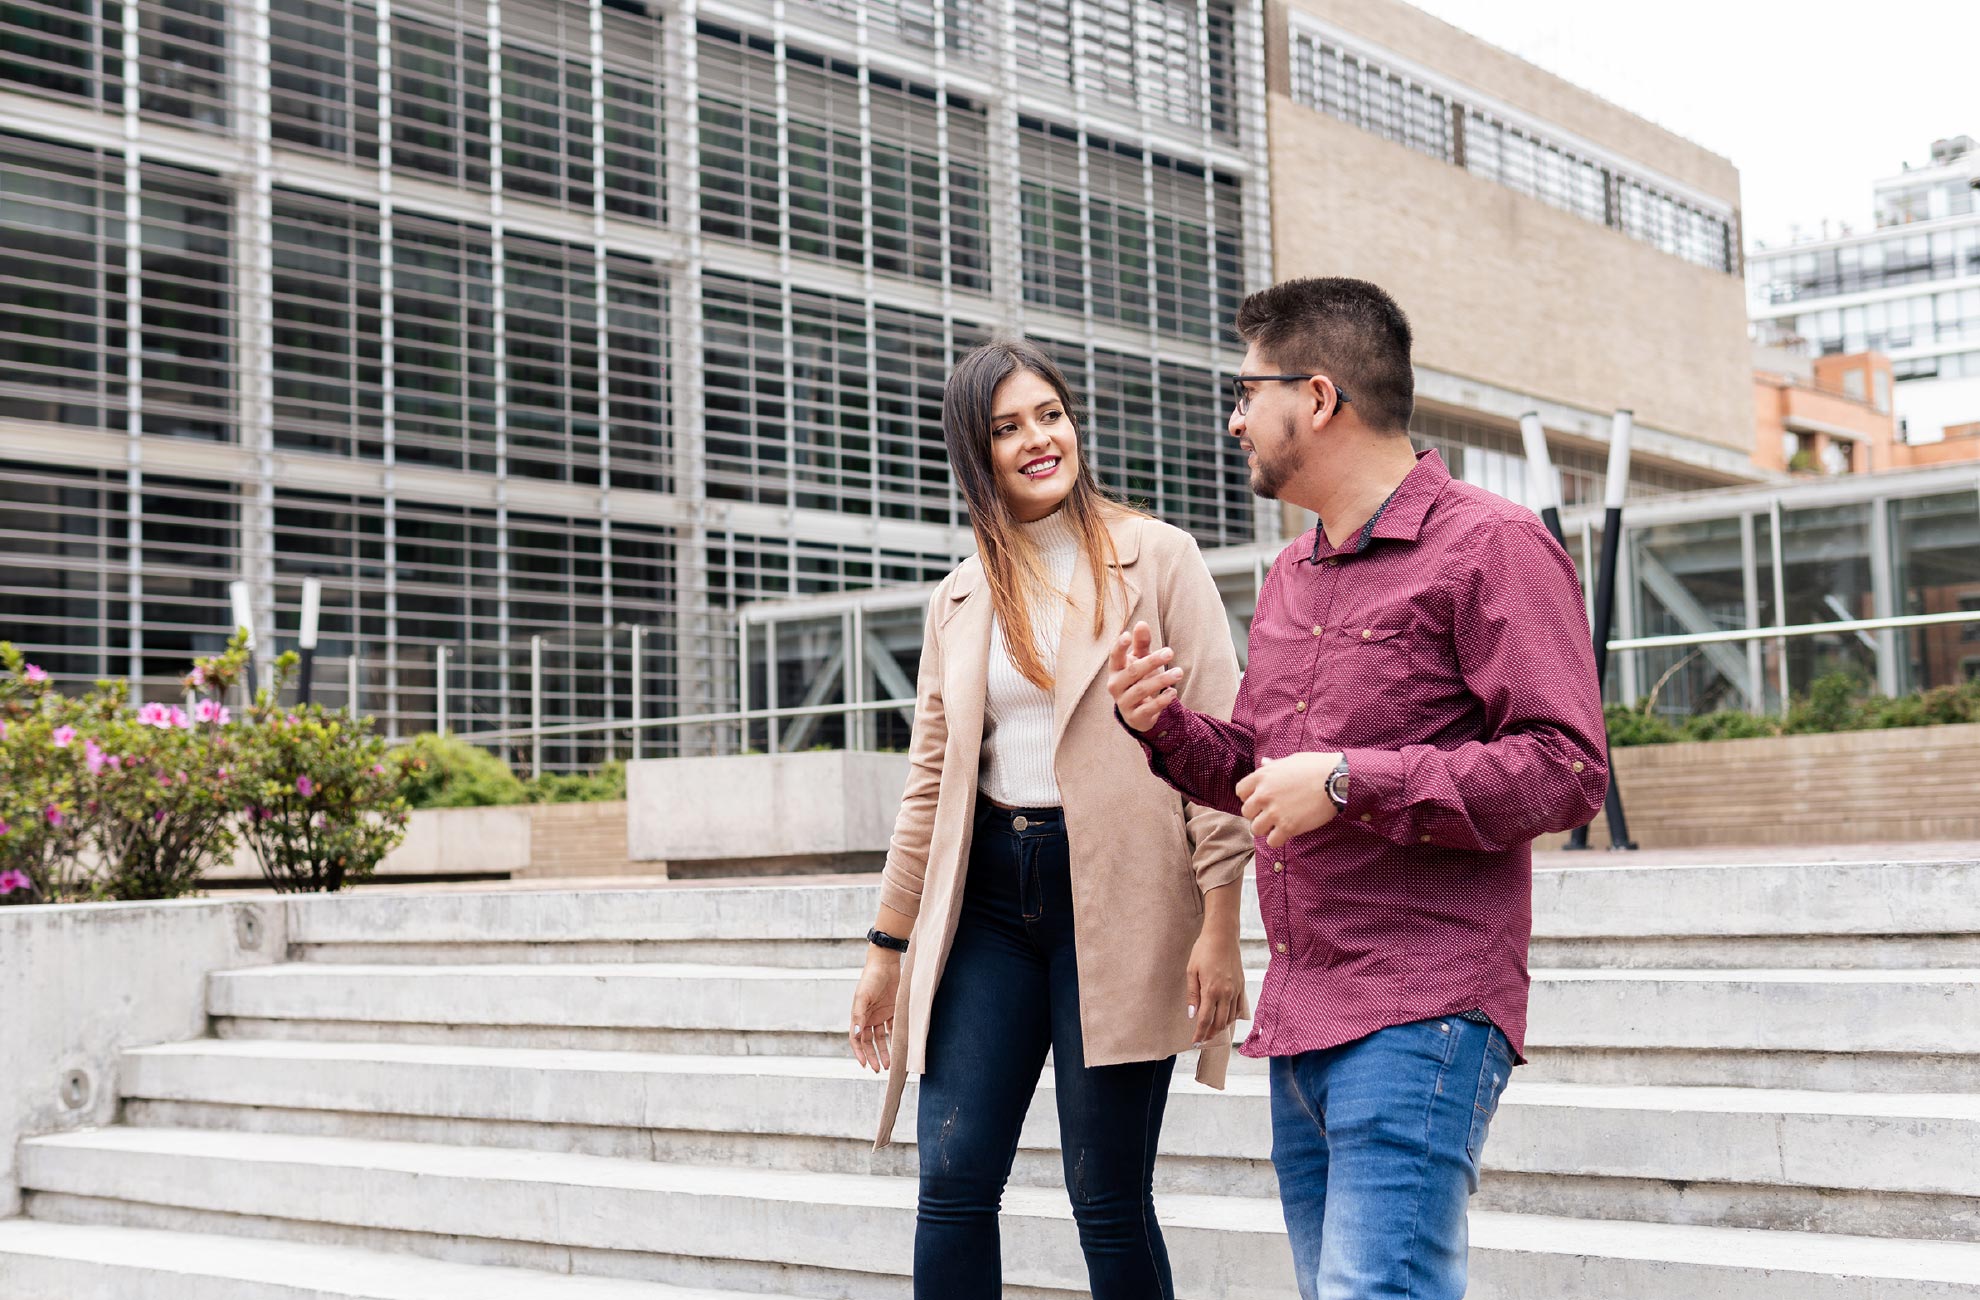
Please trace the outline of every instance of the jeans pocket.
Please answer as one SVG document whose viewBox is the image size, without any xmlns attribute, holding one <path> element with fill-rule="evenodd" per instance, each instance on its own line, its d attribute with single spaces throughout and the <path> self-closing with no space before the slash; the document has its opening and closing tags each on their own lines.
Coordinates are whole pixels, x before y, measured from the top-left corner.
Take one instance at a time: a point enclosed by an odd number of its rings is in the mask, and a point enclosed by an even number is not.
<svg viewBox="0 0 1980 1300">
<path fill-rule="evenodd" d="M 1466 1145 L 1467 1156 L 1475 1163 L 1480 1159 L 1490 1126 L 1511 1073 L 1511 1055 L 1501 1031 L 1494 1027 L 1485 1027 L 1487 1036 L 1477 1084 L 1476 1098 Z"/>
</svg>

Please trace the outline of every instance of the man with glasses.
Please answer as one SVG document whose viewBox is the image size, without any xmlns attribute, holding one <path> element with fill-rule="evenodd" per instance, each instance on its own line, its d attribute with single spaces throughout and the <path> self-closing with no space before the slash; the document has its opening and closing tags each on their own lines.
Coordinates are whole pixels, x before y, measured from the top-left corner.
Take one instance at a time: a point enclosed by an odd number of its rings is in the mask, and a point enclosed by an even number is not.
<svg viewBox="0 0 1980 1300">
<path fill-rule="evenodd" d="M 1436 452 L 1414 453 L 1407 433 L 1413 402 L 1410 325 L 1381 288 L 1352 278 L 1284 282 L 1245 300 L 1235 322 L 1247 349 L 1227 429 L 1247 453 L 1253 491 L 1315 511 L 1320 523 L 1279 555 L 1259 594 L 1245 675 L 1230 722 L 1190 711 L 1176 700 L 1177 673 L 1141 623 L 1114 646 L 1108 688 L 1155 771 L 1191 801 L 1250 818 L 1258 849 L 1256 881 L 1271 957 L 1244 1054 L 1270 1059 L 1274 1157 L 1301 1295 L 1308 1300 L 1458 1300 L 1466 1291 L 1467 1199 L 1476 1189 L 1485 1134 L 1526 1033 L 1533 838 L 1588 822 L 1604 803 L 1607 755 L 1588 627 L 1573 563 L 1530 510 L 1452 478 Z"/>
</svg>

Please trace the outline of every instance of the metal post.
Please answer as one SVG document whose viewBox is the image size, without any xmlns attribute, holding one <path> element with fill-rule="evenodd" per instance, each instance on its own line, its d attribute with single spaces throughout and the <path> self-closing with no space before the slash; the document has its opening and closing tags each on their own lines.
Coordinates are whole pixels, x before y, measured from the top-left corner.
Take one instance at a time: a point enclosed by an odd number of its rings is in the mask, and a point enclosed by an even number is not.
<svg viewBox="0 0 1980 1300">
<path fill-rule="evenodd" d="M 436 695 L 436 732 L 443 736 L 448 734 L 450 725 L 447 675 L 448 671 L 449 651 L 444 644 L 435 649 Z"/>
<path fill-rule="evenodd" d="M 1628 409 L 1618 410 L 1613 417 L 1605 497 L 1605 526 L 1595 607 L 1594 650 L 1599 691 L 1606 685 L 1609 642 L 1615 603 L 1615 591 L 1622 534 L 1622 511 L 1627 492 L 1633 414 Z M 1611 763 L 1605 806 L 1613 850 L 1637 848 L 1629 838 L 1618 783 Z M 1576 828 L 1567 847 L 1571 849 L 1586 849 L 1588 827 Z"/>
<path fill-rule="evenodd" d="M 848 704 L 859 704 L 865 702 L 867 673 L 865 650 L 865 624 L 863 603 L 855 603 L 849 614 L 849 650 L 846 658 L 849 686 L 846 696 Z M 871 747 L 873 736 L 873 715 L 865 712 L 853 712 L 848 719 L 850 730 L 848 749 L 862 751 Z"/>
<path fill-rule="evenodd" d="M 630 628 L 631 678 L 631 714 L 635 725 L 644 718 L 643 663 L 643 648 L 645 633 L 643 626 L 635 625 Z M 643 757 L 643 741 L 644 729 L 636 725 L 630 728 L 631 759 L 637 760 Z"/>
<path fill-rule="evenodd" d="M 1775 497 L 1770 503 L 1771 517 L 1770 541 L 1773 570 L 1774 619 L 1777 626 L 1786 626 L 1789 622 L 1785 601 L 1783 517 L 1779 498 Z M 1781 713 L 1785 717 L 1790 707 L 1791 699 L 1788 639 L 1784 636 L 1778 639 L 1778 676 Z"/>
<path fill-rule="evenodd" d="M 300 674 L 299 679 L 299 702 L 307 706 L 312 700 L 314 667 L 320 624 L 321 594 L 321 580 L 314 577 L 303 580 L 299 632 Z"/>
<path fill-rule="evenodd" d="M 235 580 L 229 584 L 232 611 L 233 631 L 229 635 L 245 633 L 244 649 L 247 653 L 247 686 L 248 698 L 251 703 L 259 693 L 255 661 L 256 644 L 249 582 L 242 580 Z"/>
<path fill-rule="evenodd" d="M 1746 630 L 1751 631 L 1761 626 L 1758 589 L 1756 528 L 1754 515 L 1748 512 L 1741 515 L 1741 555 L 1743 598 Z M 1746 690 L 1750 710 L 1756 714 L 1764 711 L 1765 676 L 1760 641 L 1746 642 L 1747 664 L 1747 679 Z"/>
<path fill-rule="evenodd" d="M 351 651 L 347 663 L 347 710 L 353 718 L 359 717 L 360 705 L 359 695 L 360 681 L 360 657 L 357 642 L 353 639 Z"/>
<path fill-rule="evenodd" d="M 531 707 L 531 779 L 540 778 L 542 771 L 542 735 L 543 639 L 541 635 L 532 635 L 531 640 L 530 683 Z"/>
<path fill-rule="evenodd" d="M 1552 464 L 1540 415 L 1536 412 L 1526 412 L 1520 419 L 1522 440 L 1527 460 L 1529 501 L 1556 540 L 1565 548 L 1566 544 L 1560 518 L 1560 497 L 1558 477 Z"/>
</svg>

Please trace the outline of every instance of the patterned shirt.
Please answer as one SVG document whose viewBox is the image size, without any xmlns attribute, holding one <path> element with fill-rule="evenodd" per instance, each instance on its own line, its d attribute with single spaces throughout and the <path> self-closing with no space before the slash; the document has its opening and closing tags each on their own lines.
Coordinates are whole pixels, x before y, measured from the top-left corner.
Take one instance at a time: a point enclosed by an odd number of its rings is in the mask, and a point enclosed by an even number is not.
<svg viewBox="0 0 1980 1300">
<path fill-rule="evenodd" d="M 1590 821 L 1607 792 L 1606 746 L 1589 629 L 1573 564 L 1532 511 L 1451 478 L 1437 453 L 1426 451 L 1369 527 L 1337 549 L 1318 526 L 1282 552 L 1262 587 L 1250 635 L 1248 667 L 1229 723 L 1171 703 L 1141 740 L 1153 771 L 1193 801 L 1237 815 L 1236 785 L 1264 758 L 1344 751 L 1350 774 L 1347 808 L 1329 824 L 1274 849 L 1257 838 L 1257 888 L 1272 955 L 1244 1054 L 1273 1057 L 1329 1048 L 1396 1024 L 1477 1010 L 1490 1017 L 1522 1057 L 1527 1014 L 1532 839 Z"/>
</svg>

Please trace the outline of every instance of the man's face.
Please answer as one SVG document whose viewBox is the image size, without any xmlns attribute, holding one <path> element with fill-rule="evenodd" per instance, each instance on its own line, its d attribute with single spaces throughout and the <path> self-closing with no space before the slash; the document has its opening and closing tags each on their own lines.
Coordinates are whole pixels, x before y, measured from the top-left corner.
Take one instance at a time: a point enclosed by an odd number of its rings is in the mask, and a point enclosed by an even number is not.
<svg viewBox="0 0 1980 1300">
<path fill-rule="evenodd" d="M 1276 501 L 1288 481 L 1299 472 L 1306 458 L 1307 442 L 1302 437 L 1302 412 L 1311 414 L 1310 394 L 1305 385 L 1278 381 L 1248 385 L 1249 396 L 1242 411 L 1234 401 L 1227 428 L 1247 454 L 1251 491 L 1262 498 Z M 1256 345 L 1248 348 L 1242 367 L 1242 374 L 1282 373 L 1280 367 L 1261 355 Z"/>
</svg>

